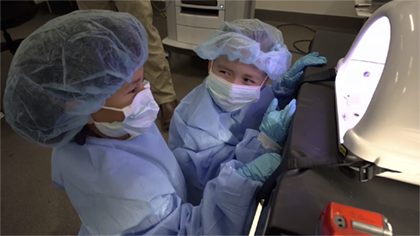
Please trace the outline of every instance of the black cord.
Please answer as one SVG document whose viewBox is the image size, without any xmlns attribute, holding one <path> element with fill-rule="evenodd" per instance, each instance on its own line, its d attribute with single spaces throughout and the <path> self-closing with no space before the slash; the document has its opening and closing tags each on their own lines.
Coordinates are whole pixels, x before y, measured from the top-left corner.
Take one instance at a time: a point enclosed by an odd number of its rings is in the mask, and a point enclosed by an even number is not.
<svg viewBox="0 0 420 236">
<path fill-rule="evenodd" d="M 300 24 L 286 23 L 288 24 L 282 24 L 277 26 L 277 28 L 280 28 L 286 26 L 299 26 L 307 29 L 315 33 L 317 31 L 307 26 Z"/>
<path fill-rule="evenodd" d="M 294 42 L 293 43 L 293 47 L 298 51 L 291 51 L 289 52 L 302 55 L 306 55 L 309 53 L 302 50 L 296 45 L 297 43 L 306 42 L 311 42 L 311 40 L 298 40 Z M 316 32 L 317 31 L 307 26 L 301 24 L 285 23 L 287 24 L 282 24 L 277 26 L 277 28 L 279 28 L 287 26 L 297 26 L 305 28 L 312 32 Z"/>
<path fill-rule="evenodd" d="M 294 42 L 293 43 L 293 47 L 300 52 L 305 55 L 309 53 L 307 52 L 306 52 L 300 49 L 296 44 L 299 43 L 306 42 L 310 42 L 313 40 L 298 40 Z"/>
<path fill-rule="evenodd" d="M 161 8 L 157 7 L 153 0 L 150 1 L 153 7 L 160 12 L 166 12 L 166 11 L 170 5 L 172 1 L 169 1 L 169 2 L 165 8 Z"/>
</svg>

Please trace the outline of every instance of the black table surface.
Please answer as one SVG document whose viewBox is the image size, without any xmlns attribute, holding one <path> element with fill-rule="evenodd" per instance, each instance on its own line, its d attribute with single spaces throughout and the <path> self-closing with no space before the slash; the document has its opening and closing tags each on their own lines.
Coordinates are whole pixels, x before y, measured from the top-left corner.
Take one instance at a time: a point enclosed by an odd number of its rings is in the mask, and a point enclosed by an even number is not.
<svg viewBox="0 0 420 236">
<path fill-rule="evenodd" d="M 296 171 L 289 171 L 279 180 L 273 196 L 270 200 L 268 218 L 265 229 L 265 235 L 295 234 L 304 235 L 314 235 L 318 218 L 324 208 L 331 202 L 335 202 L 379 213 L 385 215 L 393 227 L 393 235 L 419 235 L 419 186 L 412 185 L 384 178 L 378 177 L 364 183 L 359 182 L 357 175 L 353 170 L 348 172 L 355 175 L 353 179 L 345 174 L 337 167 L 319 167 L 302 172 Z M 334 82 L 324 82 L 313 84 L 303 84 L 299 92 L 297 108 L 283 157 L 292 156 L 311 156 L 336 155 L 338 147 L 336 124 L 334 111 Z M 317 32 L 311 44 L 311 51 L 316 51 L 328 58 L 328 64 L 322 68 L 307 68 L 305 75 L 313 74 L 335 66 L 340 58 L 344 57 L 349 49 L 356 35 L 331 32 Z"/>
</svg>

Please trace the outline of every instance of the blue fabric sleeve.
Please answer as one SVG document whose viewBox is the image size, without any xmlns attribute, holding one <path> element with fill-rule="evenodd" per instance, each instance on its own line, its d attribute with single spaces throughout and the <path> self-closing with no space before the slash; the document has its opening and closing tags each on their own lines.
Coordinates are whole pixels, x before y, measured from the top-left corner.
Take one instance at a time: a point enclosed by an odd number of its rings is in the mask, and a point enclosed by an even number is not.
<svg viewBox="0 0 420 236">
<path fill-rule="evenodd" d="M 204 190 L 204 196 L 200 205 L 195 207 L 187 203 L 182 204 L 177 208 L 150 231 L 143 233 L 158 235 L 170 235 L 174 234 L 181 235 L 244 235 L 250 229 L 252 216 L 255 214 L 256 206 L 255 196 L 258 189 L 262 184 L 257 182 L 246 179 L 237 174 L 235 170 L 241 167 L 241 163 L 234 161 L 230 161 L 222 166 L 220 173 L 216 178 L 208 182 Z"/>
<path fill-rule="evenodd" d="M 100 222 L 93 221 L 85 227 L 81 227 L 79 234 L 86 235 L 90 234 L 99 235 L 245 235 L 249 231 L 256 208 L 256 194 L 262 183 L 244 178 L 235 172 L 242 167 L 242 163 L 231 161 L 222 165 L 220 174 L 206 185 L 202 202 L 197 206 L 183 202 L 181 198 L 169 188 L 164 188 L 153 199 L 131 198 L 127 194 L 131 189 L 124 189 L 112 196 L 102 194 L 95 197 L 90 196 L 89 204 L 101 207 L 100 211 L 105 212 L 108 217 L 93 217 L 102 221 Z M 152 214 L 143 215 L 147 210 L 147 206 L 154 206 Z M 127 221 L 135 224 L 128 228 L 126 222 L 117 217 L 132 219 Z M 140 206 L 146 206 L 143 210 L 135 208 Z M 98 210 L 92 213 L 98 214 Z"/>
<path fill-rule="evenodd" d="M 169 145 L 177 160 L 185 177 L 187 186 L 188 201 L 195 205 L 199 203 L 202 197 L 204 187 L 206 183 L 217 176 L 219 172 L 221 164 L 231 160 L 237 160 L 245 164 L 266 153 L 273 152 L 271 149 L 265 149 L 258 139 L 259 131 L 248 129 L 245 132 L 244 138 L 238 143 L 227 143 L 218 139 L 204 131 L 197 128 L 187 126 L 182 120 L 179 115 L 175 113 L 171 123 Z M 201 146 L 204 141 L 207 143 L 205 148 Z M 205 140 L 199 144 L 194 143 L 200 140 Z"/>
</svg>

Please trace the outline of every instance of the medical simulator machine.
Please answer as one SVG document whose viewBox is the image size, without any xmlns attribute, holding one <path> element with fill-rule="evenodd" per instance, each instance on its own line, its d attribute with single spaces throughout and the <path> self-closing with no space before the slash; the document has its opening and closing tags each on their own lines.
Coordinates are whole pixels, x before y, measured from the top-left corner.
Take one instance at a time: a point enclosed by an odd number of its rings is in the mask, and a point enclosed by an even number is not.
<svg viewBox="0 0 420 236">
<path fill-rule="evenodd" d="M 414 184 L 420 185 L 420 163 L 419 98 L 419 52 L 419 28 L 419 1 L 413 1 L 395 0 L 378 9 L 368 20 L 358 35 L 347 55 L 339 61 L 337 68 L 336 85 L 336 103 L 340 150 L 349 162 L 358 159 L 364 160 L 366 165 L 360 168 L 361 180 L 367 180 L 377 174 L 381 176 Z"/>
</svg>

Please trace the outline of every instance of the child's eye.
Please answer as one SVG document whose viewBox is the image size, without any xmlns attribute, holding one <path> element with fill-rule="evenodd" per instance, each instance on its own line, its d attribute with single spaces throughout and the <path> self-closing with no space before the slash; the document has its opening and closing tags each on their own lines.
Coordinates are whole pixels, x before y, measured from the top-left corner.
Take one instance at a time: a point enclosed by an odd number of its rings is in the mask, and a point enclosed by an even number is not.
<svg viewBox="0 0 420 236">
<path fill-rule="evenodd" d="M 220 73 L 227 75 L 230 75 L 229 72 L 221 70 Z"/>
<path fill-rule="evenodd" d="M 244 78 L 244 81 L 247 83 L 256 84 L 255 81 L 252 80 L 247 78 Z"/>
</svg>

